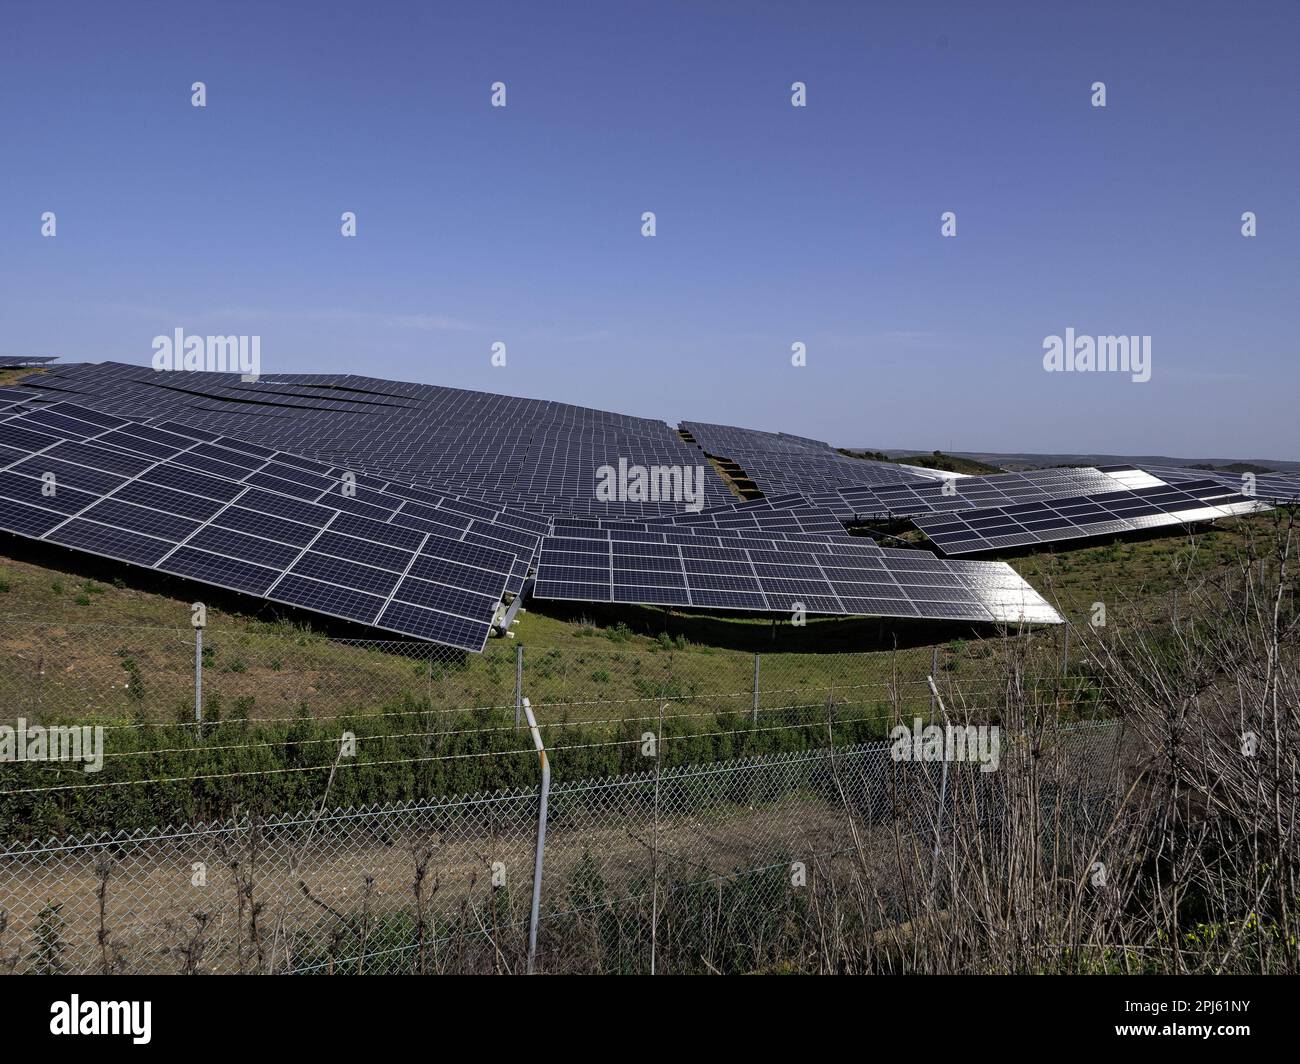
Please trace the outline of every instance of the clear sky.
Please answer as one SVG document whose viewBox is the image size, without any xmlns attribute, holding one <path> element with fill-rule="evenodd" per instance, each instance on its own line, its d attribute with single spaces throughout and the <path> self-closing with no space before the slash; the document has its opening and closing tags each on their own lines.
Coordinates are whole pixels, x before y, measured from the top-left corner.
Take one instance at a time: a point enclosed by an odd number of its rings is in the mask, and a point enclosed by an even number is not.
<svg viewBox="0 0 1300 1064">
<path fill-rule="evenodd" d="M 1300 3 L 766 3 L 63 3 L 9 1 L 0 26 L 0 353 L 148 363 L 155 334 L 260 334 L 264 372 L 356 372 L 570 401 L 670 420 L 699 419 L 808 434 L 840 445 L 1300 458 L 1300 150 Z M 1043 372 L 1043 339 L 1072 327 L 1079 333 L 1151 335 L 1153 378 Z M 940 237 L 941 212 L 957 212 L 957 237 Z M 340 236 L 341 212 L 357 212 L 358 236 Z M 807 83 L 807 107 L 791 107 L 791 82 Z M 192 82 L 207 83 L 207 108 L 191 107 Z M 1241 236 L 1242 212 L 1257 213 L 1258 237 Z M 492 342 L 507 343 L 507 366 L 489 365 Z M 492 82 L 506 83 L 507 107 L 490 107 Z M 1091 107 L 1092 82 L 1106 82 L 1107 107 Z M 790 366 L 793 342 L 807 344 L 808 365 Z M 642 212 L 656 212 L 657 236 L 641 236 Z M 57 236 L 41 236 L 43 211 L 56 212 Z"/>
</svg>

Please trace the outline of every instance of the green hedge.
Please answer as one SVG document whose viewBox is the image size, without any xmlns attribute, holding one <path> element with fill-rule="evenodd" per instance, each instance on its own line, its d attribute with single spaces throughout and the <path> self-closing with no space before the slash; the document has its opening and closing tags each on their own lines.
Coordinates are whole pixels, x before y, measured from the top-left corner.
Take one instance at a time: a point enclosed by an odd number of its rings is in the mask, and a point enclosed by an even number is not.
<svg viewBox="0 0 1300 1064">
<path fill-rule="evenodd" d="M 258 722 L 242 718 L 218 719 L 199 728 L 180 724 L 122 728 L 123 720 L 97 722 L 116 727 L 106 734 L 104 769 L 94 774 L 73 763 L 11 763 L 0 768 L 0 807 L 0 839 L 16 840 L 217 820 L 241 813 L 263 816 L 311 808 L 326 798 L 329 807 L 346 807 L 537 785 L 541 773 L 528 730 L 514 730 L 513 710 L 481 710 L 448 714 L 410 705 L 385 707 L 383 715 L 364 714 L 325 721 Z M 771 728 L 776 722 L 763 716 L 755 729 L 748 714 L 715 714 L 665 720 L 662 765 L 669 766 L 824 747 L 828 739 L 824 711 L 808 710 L 806 726 Z M 652 763 L 642 753 L 641 736 L 655 727 L 651 721 L 543 728 L 556 782 L 646 771 Z M 887 731 L 886 706 L 849 710 L 835 720 L 835 742 L 849 744 L 880 737 Z M 326 791 L 343 732 L 356 735 L 356 756 L 342 761 Z"/>
</svg>

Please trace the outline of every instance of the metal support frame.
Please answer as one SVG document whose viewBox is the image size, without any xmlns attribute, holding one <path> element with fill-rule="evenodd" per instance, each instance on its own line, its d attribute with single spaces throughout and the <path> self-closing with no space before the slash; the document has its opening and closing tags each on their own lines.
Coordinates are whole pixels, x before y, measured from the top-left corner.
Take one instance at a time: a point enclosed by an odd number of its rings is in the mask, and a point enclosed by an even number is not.
<svg viewBox="0 0 1300 1064">
<path fill-rule="evenodd" d="M 496 624 L 497 629 L 503 637 L 508 634 L 518 612 L 522 607 L 524 600 L 530 595 L 534 580 L 530 577 L 525 582 L 519 594 L 517 594 L 511 603 L 505 610 Z"/>
</svg>

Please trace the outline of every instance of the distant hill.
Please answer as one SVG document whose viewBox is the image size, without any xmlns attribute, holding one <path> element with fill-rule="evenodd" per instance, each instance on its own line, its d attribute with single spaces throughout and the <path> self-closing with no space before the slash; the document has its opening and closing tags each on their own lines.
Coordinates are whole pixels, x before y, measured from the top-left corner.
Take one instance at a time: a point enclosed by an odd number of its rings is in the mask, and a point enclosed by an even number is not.
<svg viewBox="0 0 1300 1064">
<path fill-rule="evenodd" d="M 1204 457 L 1182 458 L 1163 455 L 1140 455 L 1045 453 L 953 452 L 948 458 L 969 460 L 1001 470 L 1020 470 L 1066 466 L 1126 464 L 1175 466 L 1237 472 L 1300 471 L 1300 461 L 1291 460 L 1227 457 Z M 873 452 L 857 449 L 842 449 L 841 453 L 858 455 L 879 454 L 889 461 L 920 463 L 911 456 L 917 453 L 915 449 L 898 449 L 886 448 Z"/>
<path fill-rule="evenodd" d="M 840 449 L 840 453 L 849 457 L 916 466 L 929 469 L 971 475 L 981 475 L 1002 472 L 999 467 L 981 462 L 968 457 L 947 455 L 937 450 L 929 454 L 908 454 L 904 452 L 887 452 L 844 449 Z"/>
<path fill-rule="evenodd" d="M 1193 464 L 1188 468 L 1202 469 L 1220 472 L 1245 473 L 1264 473 L 1275 472 L 1273 468 L 1257 465 L 1247 462 L 1239 462 L 1221 466 L 1204 463 Z"/>
</svg>

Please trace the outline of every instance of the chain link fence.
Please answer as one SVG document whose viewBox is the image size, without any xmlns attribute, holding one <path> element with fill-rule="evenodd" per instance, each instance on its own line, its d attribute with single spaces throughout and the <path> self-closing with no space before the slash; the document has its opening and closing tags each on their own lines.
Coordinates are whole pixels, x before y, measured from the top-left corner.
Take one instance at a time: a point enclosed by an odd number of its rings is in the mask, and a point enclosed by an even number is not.
<svg viewBox="0 0 1300 1064">
<path fill-rule="evenodd" d="M 535 786 L 356 809 L 318 809 L 287 815 L 72 837 L 0 848 L 0 971 L 14 973 L 176 972 L 326 973 L 522 971 L 527 963 L 530 908 L 539 825 L 539 789 Z M 870 850 L 891 852 L 898 832 L 942 845 L 945 819 L 997 814 L 994 787 L 984 807 L 963 803 L 961 780 L 984 786 L 979 764 L 899 761 L 885 742 L 664 768 L 656 752 L 652 771 L 556 784 L 548 797 L 536 966 L 539 971 L 639 972 L 704 969 L 751 970 L 763 964 L 806 902 L 808 880 Z M 1119 729 L 1109 724 L 1061 730 L 1034 751 L 1034 764 L 1054 766 L 1055 794 L 1083 807 L 1115 795 Z"/>
<path fill-rule="evenodd" d="M 0 972 L 363 972 L 522 971 L 528 963 L 539 811 L 537 757 L 521 715 L 527 698 L 557 777 L 549 796 L 535 963 L 543 971 L 746 970 L 767 964 L 807 903 L 800 877 L 830 876 L 900 829 L 913 839 L 941 837 L 944 818 L 983 817 L 997 810 L 998 793 L 970 767 L 896 761 L 880 741 L 895 723 L 937 719 L 934 687 L 954 715 L 1001 706 L 1008 674 L 1044 687 L 1041 703 L 1096 719 L 1106 710 L 1099 688 L 1069 692 L 1068 644 L 1048 637 L 965 641 L 870 652 L 756 652 L 575 625 L 561 647 L 495 641 L 477 656 L 426 643 L 332 638 L 283 625 L 209 623 L 200 646 L 193 629 L 33 623 L 15 618 L 0 622 L 0 723 L 99 725 L 104 729 L 104 765 L 94 776 L 73 765 L 0 764 L 0 870 Z M 1113 775 L 1113 729 L 1065 733 L 1053 744 L 1072 776 L 1063 794 L 1104 793 Z M 960 777 L 978 783 L 979 810 L 958 803 Z"/>
<path fill-rule="evenodd" d="M 1014 656 L 1033 646 L 1034 661 L 1023 668 L 1049 679 L 1068 669 L 1068 630 L 1032 638 L 973 640 L 887 651 L 807 653 L 754 652 L 691 644 L 679 639 L 639 640 L 616 630 L 575 629 L 577 636 L 563 646 L 526 646 L 513 640 L 492 641 L 480 655 L 416 641 L 332 638 L 287 626 L 210 623 L 198 649 L 194 629 L 37 623 L 10 619 L 0 621 L 0 721 L 182 723 L 233 718 L 271 722 L 404 713 L 416 707 L 444 712 L 517 711 L 524 694 L 530 697 L 540 720 L 578 722 L 653 716 L 664 702 L 699 715 L 743 714 L 754 720 L 792 710 L 822 710 L 830 702 L 846 713 L 928 712 L 931 705 L 928 677 L 933 675 L 955 702 L 986 703 L 1001 690 Z"/>
</svg>

